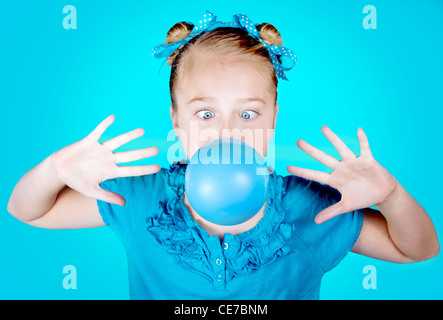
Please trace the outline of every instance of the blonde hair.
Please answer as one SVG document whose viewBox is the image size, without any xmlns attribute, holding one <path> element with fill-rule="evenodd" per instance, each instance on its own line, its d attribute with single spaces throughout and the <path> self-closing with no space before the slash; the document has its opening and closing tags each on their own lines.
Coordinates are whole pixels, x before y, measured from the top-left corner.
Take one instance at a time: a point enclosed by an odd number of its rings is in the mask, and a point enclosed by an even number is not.
<svg viewBox="0 0 443 320">
<path fill-rule="evenodd" d="M 249 35 L 247 31 L 241 28 L 227 27 L 220 27 L 213 30 L 203 32 L 181 46 L 168 57 L 167 62 L 171 69 L 171 74 L 169 83 L 170 87 L 170 93 L 173 110 L 177 110 L 175 95 L 175 89 L 177 80 L 181 78 L 182 72 L 182 65 L 185 57 L 190 56 L 197 51 L 202 52 L 209 54 L 229 56 L 245 54 L 252 63 L 260 64 L 262 72 L 268 75 L 271 91 L 275 92 L 275 102 L 277 99 L 277 90 L 278 80 L 268 50 L 260 41 Z M 260 38 L 269 45 L 283 46 L 282 38 L 278 30 L 270 23 L 255 24 L 260 34 Z M 186 38 L 192 31 L 194 25 L 183 21 L 175 24 L 168 32 L 166 37 L 165 44 L 175 42 Z M 280 56 L 276 57 L 280 60 Z"/>
</svg>

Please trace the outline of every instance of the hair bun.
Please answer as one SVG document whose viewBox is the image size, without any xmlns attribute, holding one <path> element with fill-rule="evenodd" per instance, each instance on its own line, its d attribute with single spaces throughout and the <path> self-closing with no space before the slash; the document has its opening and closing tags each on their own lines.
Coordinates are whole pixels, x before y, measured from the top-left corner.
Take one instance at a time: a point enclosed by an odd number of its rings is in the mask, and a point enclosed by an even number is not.
<svg viewBox="0 0 443 320">
<path fill-rule="evenodd" d="M 183 22 L 178 22 L 174 24 L 167 33 L 165 44 L 171 43 L 185 39 L 191 32 L 194 26 L 192 23 L 190 23 L 182 21 Z M 168 57 L 167 62 L 168 66 L 172 66 L 173 62 L 183 45 L 182 45 Z"/>
<path fill-rule="evenodd" d="M 272 24 L 268 23 L 260 23 L 262 24 L 257 24 L 256 27 L 259 32 L 260 36 L 260 38 L 264 41 L 269 45 L 275 45 L 282 46 L 283 44 L 282 38 L 280 33 Z"/>
</svg>

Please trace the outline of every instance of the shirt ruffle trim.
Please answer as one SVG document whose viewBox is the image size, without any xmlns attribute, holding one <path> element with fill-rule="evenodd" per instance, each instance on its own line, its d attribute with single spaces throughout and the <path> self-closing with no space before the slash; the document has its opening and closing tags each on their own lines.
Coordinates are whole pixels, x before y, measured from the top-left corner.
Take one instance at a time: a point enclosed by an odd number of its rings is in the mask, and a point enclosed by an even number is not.
<svg viewBox="0 0 443 320">
<path fill-rule="evenodd" d="M 168 247 L 168 252 L 178 256 L 178 261 L 187 265 L 194 271 L 205 276 L 212 282 L 217 271 L 211 261 L 215 260 L 209 248 L 216 242 L 209 241 L 210 235 L 190 215 L 183 203 L 184 174 L 187 166 L 176 162 L 166 172 L 166 177 L 168 197 L 166 201 L 161 201 L 157 204 L 159 209 L 155 216 L 146 219 L 147 230 L 151 232 L 162 245 Z M 270 177 L 267 194 L 268 201 L 263 218 L 252 229 L 231 238 L 229 249 L 225 251 L 226 263 L 226 281 L 268 265 L 278 258 L 293 252 L 288 243 L 295 229 L 294 226 L 283 222 L 284 214 L 281 205 L 281 200 L 286 191 L 283 185 L 283 177 L 278 175 L 273 172 Z M 216 244 L 220 246 L 218 238 Z"/>
</svg>

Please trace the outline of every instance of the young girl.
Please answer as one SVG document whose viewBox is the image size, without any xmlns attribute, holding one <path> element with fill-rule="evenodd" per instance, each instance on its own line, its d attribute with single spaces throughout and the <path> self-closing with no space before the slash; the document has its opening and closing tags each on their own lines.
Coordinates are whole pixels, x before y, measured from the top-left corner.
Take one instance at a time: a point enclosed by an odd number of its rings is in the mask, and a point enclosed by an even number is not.
<svg viewBox="0 0 443 320">
<path fill-rule="evenodd" d="M 439 253 L 439 244 L 433 224 L 425 211 L 407 192 L 390 173 L 373 158 L 366 135 L 361 128 L 357 131 L 361 152 L 358 158 L 326 125 L 321 130 L 343 159 L 337 160 L 299 139 L 297 145 L 314 158 L 332 169 L 332 174 L 288 165 L 289 176 L 281 176 L 274 171 L 270 174 L 265 204 L 250 220 L 235 226 L 216 225 L 200 217 L 187 200 L 184 179 L 187 163 L 177 162 L 164 169 L 156 165 L 134 166 L 117 166 L 117 164 L 154 156 L 159 152 L 156 147 L 124 152 L 112 151 L 145 133 L 139 128 L 99 144 L 99 138 L 114 121 L 114 116 L 109 116 L 83 139 L 55 152 L 23 176 L 15 187 L 8 204 L 8 211 L 21 221 L 42 228 L 85 228 L 108 225 L 121 241 L 127 253 L 131 299 L 318 299 L 322 277 L 339 263 L 349 251 L 396 263 L 411 263 L 431 258 Z M 264 23 L 255 26 L 246 15 L 235 15 L 233 22 L 221 23 L 209 12 L 195 25 L 184 22 L 175 24 L 169 31 L 164 45 L 153 48 L 156 56 L 165 57 L 172 68 L 170 82 L 172 124 L 189 160 L 198 148 L 225 130 L 235 135 L 236 130 L 261 130 L 269 133 L 275 128 L 279 107 L 277 103 L 277 78 L 286 79 L 284 72 L 292 67 L 281 66 L 285 59 L 293 63 L 296 57 L 289 49 L 282 47 L 282 37 L 272 24 Z M 254 138 L 252 144 L 262 155 L 266 154 L 270 136 Z M 212 133 L 205 137 L 195 135 L 192 125 L 196 125 Z M 380 211 L 368 208 L 375 205 Z"/>
</svg>

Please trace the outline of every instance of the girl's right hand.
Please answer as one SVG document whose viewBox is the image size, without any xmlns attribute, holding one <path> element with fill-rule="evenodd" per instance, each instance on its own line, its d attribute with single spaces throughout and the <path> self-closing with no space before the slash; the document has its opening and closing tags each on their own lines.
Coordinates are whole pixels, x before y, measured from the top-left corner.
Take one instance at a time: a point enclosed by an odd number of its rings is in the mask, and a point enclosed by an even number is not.
<svg viewBox="0 0 443 320">
<path fill-rule="evenodd" d="M 139 128 L 123 134 L 102 143 L 97 142 L 104 132 L 113 122 L 115 118 L 112 114 L 104 120 L 87 136 L 81 140 L 65 147 L 55 152 L 50 156 L 54 169 L 59 180 L 71 188 L 86 196 L 122 206 L 126 203 L 125 199 L 120 195 L 100 188 L 99 184 L 106 180 L 118 177 L 137 176 L 157 173 L 160 169 L 160 165 L 122 166 L 117 166 L 117 163 L 129 162 L 157 155 L 159 150 L 156 147 L 122 152 L 111 152 L 115 149 L 143 135 L 145 130 Z"/>
</svg>

